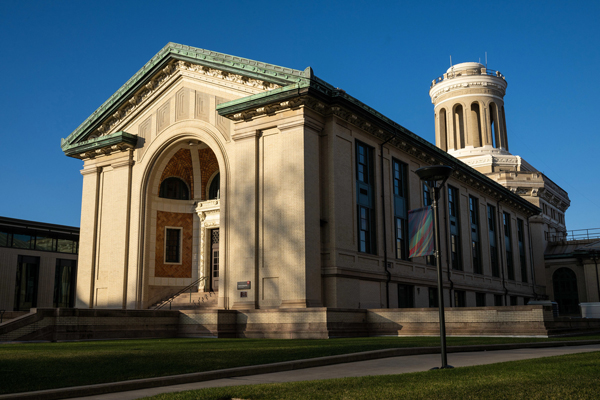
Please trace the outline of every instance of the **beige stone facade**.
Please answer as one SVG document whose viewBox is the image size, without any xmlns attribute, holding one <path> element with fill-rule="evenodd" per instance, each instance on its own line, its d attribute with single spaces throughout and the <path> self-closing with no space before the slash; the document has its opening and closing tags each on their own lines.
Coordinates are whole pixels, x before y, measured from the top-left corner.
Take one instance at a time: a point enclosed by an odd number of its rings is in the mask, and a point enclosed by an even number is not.
<svg viewBox="0 0 600 400">
<path fill-rule="evenodd" d="M 62 143 L 66 155 L 83 160 L 83 187 L 77 307 L 144 309 L 191 284 L 200 291 L 215 291 L 218 309 L 350 308 L 365 309 L 431 306 L 437 269 L 424 258 L 407 258 L 407 210 L 422 207 L 428 195 L 414 171 L 422 166 L 441 164 L 455 168 L 448 183 L 453 189 L 452 205 L 445 193 L 441 204 L 442 263 L 448 304 L 456 306 L 519 305 L 546 292 L 543 254 L 536 247 L 542 233 L 531 221 L 540 211 L 537 206 L 370 108 L 353 97 L 314 76 L 312 69 L 296 70 L 170 43 Z M 478 140 L 469 135 L 448 141 L 445 150 L 462 151 L 470 146 L 498 144 L 497 153 L 508 154 L 504 114 L 499 100 L 494 110 L 499 128 L 495 142 L 484 128 Z"/>
</svg>

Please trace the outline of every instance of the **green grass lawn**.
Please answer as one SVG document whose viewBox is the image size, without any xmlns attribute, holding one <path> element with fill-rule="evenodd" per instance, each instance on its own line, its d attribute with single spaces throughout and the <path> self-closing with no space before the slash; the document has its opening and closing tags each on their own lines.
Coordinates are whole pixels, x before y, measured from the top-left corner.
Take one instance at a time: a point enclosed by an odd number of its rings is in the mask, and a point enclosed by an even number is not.
<svg viewBox="0 0 600 400">
<path fill-rule="evenodd" d="M 266 399 L 290 400 L 307 399 L 329 400 L 376 399 L 525 399 L 529 400 L 544 399 L 598 399 L 600 395 L 600 352 L 594 352 L 478 366 L 395 375 L 337 379 L 303 382 L 218 388 L 159 395 L 146 399 L 159 400 L 227 400 L 234 398 L 253 400 Z"/>
<path fill-rule="evenodd" d="M 0 394 L 93 384 L 179 374 L 318 357 L 390 348 L 439 346 L 439 337 L 378 337 L 372 338 L 309 340 L 235 339 L 165 339 L 40 343 L 0 344 Z M 524 338 L 461 338 L 449 337 L 448 346 L 501 343 L 518 343 L 557 340 L 574 340 L 574 338 L 540 339 Z M 600 336 L 576 337 L 576 339 L 600 339 Z"/>
</svg>

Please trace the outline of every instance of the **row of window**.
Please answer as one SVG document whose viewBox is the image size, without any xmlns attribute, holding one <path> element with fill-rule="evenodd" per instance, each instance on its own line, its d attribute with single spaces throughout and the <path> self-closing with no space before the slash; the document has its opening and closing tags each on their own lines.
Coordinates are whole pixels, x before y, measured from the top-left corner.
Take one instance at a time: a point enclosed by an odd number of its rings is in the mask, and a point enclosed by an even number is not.
<svg viewBox="0 0 600 400">
<path fill-rule="evenodd" d="M 374 169 L 373 148 L 357 140 L 356 145 L 357 211 L 358 229 L 358 251 L 376 255 L 374 191 Z M 408 165 L 392 158 L 393 187 L 393 204 L 396 259 L 408 260 L 408 176 Z M 461 250 L 461 226 L 459 204 L 459 190 L 449 184 L 447 190 L 449 245 L 449 258 L 453 270 L 463 270 L 463 257 Z M 479 199 L 469 195 L 469 217 L 470 237 L 465 239 L 470 241 L 472 266 L 474 274 L 484 274 L 484 266 L 481 247 L 481 229 Z M 502 264 L 496 220 L 496 207 L 487 204 L 488 237 L 491 271 L 493 277 L 500 277 Z M 511 230 L 511 215 L 504 211 L 501 216 L 504 234 L 504 245 L 508 279 L 515 280 L 515 269 L 513 257 Z M 522 282 L 528 282 L 524 226 L 523 220 L 517 218 L 518 252 Z M 428 184 L 423 184 L 423 206 L 431 206 L 433 199 Z M 435 266 L 435 256 L 427 256 L 426 263 Z"/>
<path fill-rule="evenodd" d="M 26 230 L 17 228 L 5 227 L 0 227 L 0 246 L 22 249 L 46 251 L 74 254 L 78 253 L 78 243 L 79 239 L 77 235 L 61 234 L 54 232 L 43 232 L 33 233 L 30 229 Z"/>
<path fill-rule="evenodd" d="M 415 308 L 415 287 L 412 285 L 402 284 L 398 284 L 398 308 Z M 475 307 L 496 306 L 505 306 L 504 296 L 500 294 L 493 294 L 493 304 L 488 304 L 487 299 L 487 293 L 481 292 L 475 292 Z M 453 292 L 452 307 L 467 307 L 466 295 L 466 291 L 462 290 L 454 290 Z M 433 287 L 428 288 L 428 307 L 433 308 L 438 307 L 438 289 Z M 519 304 L 519 296 L 509 296 L 508 300 L 509 304 L 507 305 L 515 306 Z M 530 298 L 524 297 L 523 300 L 525 305 L 529 302 Z"/>
<path fill-rule="evenodd" d="M 159 193 L 159 197 L 164 198 L 178 200 L 189 200 L 191 199 L 189 187 L 180 177 L 170 177 L 163 180 L 160 185 Z M 220 173 L 217 173 L 212 180 L 209 187 L 208 200 L 220 198 Z"/>
</svg>

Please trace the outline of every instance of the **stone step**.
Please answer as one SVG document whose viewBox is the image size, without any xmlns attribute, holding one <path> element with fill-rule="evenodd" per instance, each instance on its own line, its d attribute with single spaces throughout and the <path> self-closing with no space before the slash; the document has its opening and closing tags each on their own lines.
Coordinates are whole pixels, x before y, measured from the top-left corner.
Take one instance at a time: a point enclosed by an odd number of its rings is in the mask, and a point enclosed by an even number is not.
<svg viewBox="0 0 600 400">
<path fill-rule="evenodd" d="M 218 304 L 218 297 L 217 293 L 211 292 L 197 292 L 193 293 L 183 293 L 178 296 L 172 301 L 170 309 L 208 309 L 217 308 Z M 168 305 L 164 306 L 168 308 Z"/>
</svg>

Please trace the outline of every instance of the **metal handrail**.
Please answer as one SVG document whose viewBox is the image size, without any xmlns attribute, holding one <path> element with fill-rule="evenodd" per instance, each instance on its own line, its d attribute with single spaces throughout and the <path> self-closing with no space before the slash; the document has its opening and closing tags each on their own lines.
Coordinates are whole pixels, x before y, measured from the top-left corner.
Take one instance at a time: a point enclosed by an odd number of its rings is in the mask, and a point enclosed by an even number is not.
<svg viewBox="0 0 600 400">
<path fill-rule="evenodd" d="M 446 79 L 452 79 L 456 77 L 462 76 L 481 75 L 495 76 L 504 79 L 504 76 L 498 71 L 486 68 L 473 68 L 475 69 L 462 70 L 449 72 L 432 80 L 430 87 L 431 88 L 438 83 L 443 81 Z"/>
<path fill-rule="evenodd" d="M 546 239 L 550 242 L 557 242 L 574 241 L 581 240 L 600 239 L 600 228 L 593 228 L 589 229 L 583 229 L 567 231 L 563 232 L 547 233 Z"/>
<path fill-rule="evenodd" d="M 171 306 L 172 302 L 176 297 L 185 292 L 189 289 L 191 290 L 192 288 L 202 281 L 207 279 L 207 275 L 203 277 L 199 278 L 198 279 L 179 291 L 174 294 L 171 295 L 160 301 L 154 309 L 155 310 L 161 309 L 163 307 L 168 303 L 169 303 L 169 309 L 171 309 Z M 191 296 L 191 292 L 190 290 L 190 294 Z"/>
</svg>

